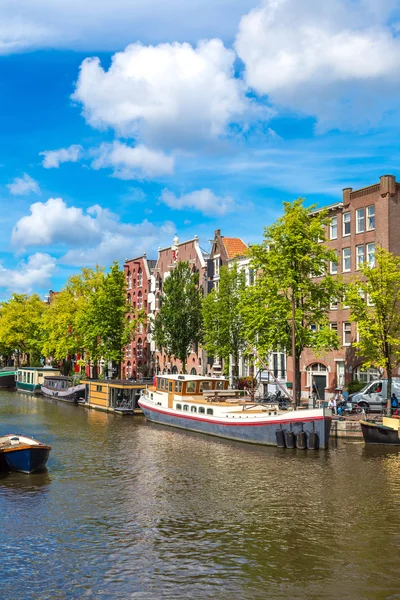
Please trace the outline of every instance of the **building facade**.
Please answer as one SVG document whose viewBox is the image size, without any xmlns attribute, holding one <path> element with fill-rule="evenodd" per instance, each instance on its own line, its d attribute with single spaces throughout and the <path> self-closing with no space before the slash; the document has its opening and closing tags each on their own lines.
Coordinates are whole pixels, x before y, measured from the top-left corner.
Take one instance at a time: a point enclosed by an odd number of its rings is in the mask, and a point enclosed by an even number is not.
<svg viewBox="0 0 400 600">
<path fill-rule="evenodd" d="M 151 290 L 152 277 L 152 271 L 155 267 L 157 261 L 147 259 L 146 253 L 141 256 L 133 259 L 126 260 L 124 265 L 127 287 L 127 300 L 132 309 L 127 318 L 130 320 L 137 318 L 138 311 L 144 311 L 148 316 L 147 323 L 139 323 L 132 334 L 131 341 L 125 348 L 125 356 L 122 365 L 122 377 L 135 380 L 153 376 L 155 369 L 154 358 L 151 351 L 151 338 L 149 330 L 150 326 L 152 307 L 154 303 L 154 294 Z"/>
<path fill-rule="evenodd" d="M 349 188 L 344 189 L 342 201 L 327 207 L 330 220 L 326 233 L 327 244 L 337 253 L 337 262 L 330 264 L 330 274 L 341 275 L 344 281 L 354 280 L 359 274 L 359 266 L 365 262 L 375 265 L 375 250 L 377 246 L 383 247 L 396 255 L 400 255 L 400 185 L 392 175 L 381 176 L 379 183 L 357 190 Z M 350 311 L 345 301 L 339 302 L 332 300 L 329 316 L 331 328 L 337 330 L 340 342 L 339 350 L 333 350 L 317 356 L 309 349 L 305 350 L 301 358 L 301 387 L 303 396 L 309 396 L 314 382 L 317 387 L 319 398 L 327 399 L 333 395 L 336 388 L 343 388 L 354 379 L 368 382 L 382 375 L 376 368 L 364 369 L 362 357 L 358 356 L 353 345 L 357 337 L 356 324 L 350 322 Z M 293 381 L 292 360 L 288 357 L 287 381 Z"/>
</svg>

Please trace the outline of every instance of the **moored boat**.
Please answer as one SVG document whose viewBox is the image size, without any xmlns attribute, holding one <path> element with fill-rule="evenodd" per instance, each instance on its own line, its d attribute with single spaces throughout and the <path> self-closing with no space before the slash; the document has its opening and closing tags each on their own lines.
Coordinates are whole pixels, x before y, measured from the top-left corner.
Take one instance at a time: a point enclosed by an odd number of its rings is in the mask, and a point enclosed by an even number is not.
<svg viewBox="0 0 400 600">
<path fill-rule="evenodd" d="M 0 369 L 0 388 L 14 388 L 16 384 L 15 377 L 16 376 L 16 372 L 14 368 L 12 367 L 7 367 Z"/>
<path fill-rule="evenodd" d="M 383 417 L 382 424 L 361 420 L 360 424 L 362 431 L 365 444 L 386 445 L 400 445 L 399 430 L 400 421 L 399 418 L 391 417 Z"/>
<path fill-rule="evenodd" d="M 85 384 L 76 384 L 72 377 L 68 377 L 52 375 L 53 376 L 46 376 L 41 387 L 42 394 L 48 397 L 70 403 L 77 403 L 85 400 L 86 386 Z"/>
<path fill-rule="evenodd" d="M 0 437 L 0 468 L 3 470 L 8 470 L 22 472 L 28 474 L 43 470 L 46 465 L 51 448 L 51 446 L 42 443 L 28 436 L 9 434 Z"/>
<path fill-rule="evenodd" d="M 243 390 L 228 390 L 228 380 L 192 375 L 159 375 L 156 380 L 156 385 L 143 390 L 138 404 L 149 421 L 229 439 L 256 444 L 316 449 L 324 449 L 328 447 L 332 413 L 326 408 L 314 409 L 279 410 L 278 406 L 267 406 L 256 402 L 250 398 L 242 396 Z"/>
<path fill-rule="evenodd" d="M 36 394 L 41 393 L 41 387 L 44 381 L 44 378 L 49 375 L 60 375 L 60 370 L 49 367 L 18 367 L 16 385 L 18 391 L 21 391 Z"/>
</svg>

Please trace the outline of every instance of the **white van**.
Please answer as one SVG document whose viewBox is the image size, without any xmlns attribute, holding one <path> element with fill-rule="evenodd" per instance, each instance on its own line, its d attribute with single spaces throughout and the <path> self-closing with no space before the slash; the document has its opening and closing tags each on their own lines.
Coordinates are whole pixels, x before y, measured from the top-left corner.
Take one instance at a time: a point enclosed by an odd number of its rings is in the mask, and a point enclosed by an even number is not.
<svg viewBox="0 0 400 600">
<path fill-rule="evenodd" d="M 347 402 L 349 408 L 353 408 L 356 404 L 361 407 L 371 411 L 378 412 L 382 411 L 386 404 L 387 400 L 387 379 L 380 379 L 369 383 L 359 392 L 349 395 Z M 400 400 L 400 378 L 392 378 L 392 393 L 395 393 L 398 399 Z"/>
</svg>

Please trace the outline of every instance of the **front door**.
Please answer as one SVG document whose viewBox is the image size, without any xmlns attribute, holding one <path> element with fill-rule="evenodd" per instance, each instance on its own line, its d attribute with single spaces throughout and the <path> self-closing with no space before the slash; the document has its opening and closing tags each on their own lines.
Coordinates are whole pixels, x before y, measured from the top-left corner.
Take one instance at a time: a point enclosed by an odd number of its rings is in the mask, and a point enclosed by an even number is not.
<svg viewBox="0 0 400 600">
<path fill-rule="evenodd" d="M 317 393 L 318 397 L 317 399 L 321 400 L 325 400 L 326 375 L 315 375 L 314 374 L 313 379 L 317 388 Z"/>
</svg>

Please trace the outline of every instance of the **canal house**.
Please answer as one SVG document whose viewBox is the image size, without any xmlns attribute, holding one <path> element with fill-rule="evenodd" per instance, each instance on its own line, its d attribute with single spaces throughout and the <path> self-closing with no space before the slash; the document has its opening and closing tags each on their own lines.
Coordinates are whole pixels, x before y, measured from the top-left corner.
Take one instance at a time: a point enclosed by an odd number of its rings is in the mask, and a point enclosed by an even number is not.
<svg viewBox="0 0 400 600">
<path fill-rule="evenodd" d="M 44 382 L 44 378 L 50 375 L 57 376 L 61 374 L 59 369 L 57 369 L 50 367 L 18 367 L 17 371 L 16 382 L 17 390 L 35 394 L 41 394 L 41 387 Z"/>
<path fill-rule="evenodd" d="M 146 382 L 142 381 L 114 380 L 89 380 L 87 383 L 86 406 L 90 408 L 121 414 L 134 414 L 134 410 L 138 409 L 138 402 L 141 392 L 152 380 Z"/>
</svg>

